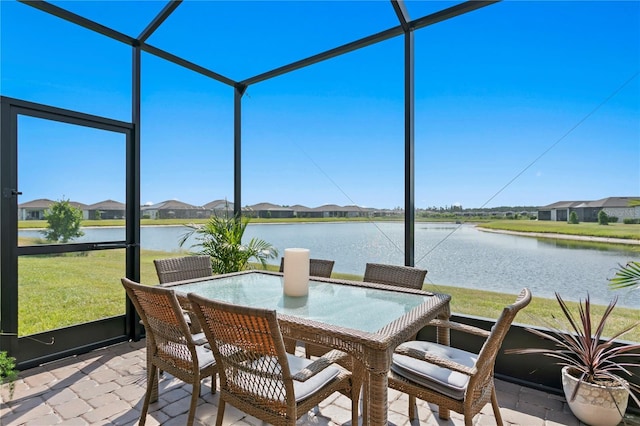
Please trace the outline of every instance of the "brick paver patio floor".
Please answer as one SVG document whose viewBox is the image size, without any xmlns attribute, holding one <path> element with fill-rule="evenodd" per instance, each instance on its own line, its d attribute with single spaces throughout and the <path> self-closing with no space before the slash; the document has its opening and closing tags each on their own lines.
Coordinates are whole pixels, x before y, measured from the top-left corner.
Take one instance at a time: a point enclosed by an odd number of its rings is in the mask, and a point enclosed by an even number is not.
<svg viewBox="0 0 640 426">
<path fill-rule="evenodd" d="M 21 372 L 12 397 L 9 401 L 6 385 L 2 390 L 2 404 L 0 408 L 0 424 L 4 426 L 33 425 L 137 425 L 146 385 L 144 341 L 123 343 Z M 498 397 L 503 418 L 507 425 L 543 426 L 580 424 L 570 412 L 563 397 L 538 391 L 497 380 Z M 160 381 L 160 400 L 151 404 L 147 420 L 148 425 L 182 426 L 186 423 L 191 387 L 166 374 Z M 327 426 L 350 425 L 350 400 L 339 394 L 334 395 L 312 412 L 304 416 L 297 424 Z M 204 379 L 196 415 L 196 424 L 215 424 L 218 396 L 210 393 L 211 379 Z M 395 425 L 411 425 L 407 415 L 407 396 L 390 390 L 389 401 L 389 421 Z M 464 425 L 462 416 L 452 412 L 450 421 L 440 420 L 427 403 L 419 400 L 418 407 L 421 425 Z M 260 421 L 227 405 L 224 425 L 260 425 Z M 496 425 L 491 408 L 488 404 L 481 413 L 474 418 L 474 425 Z M 640 425 L 637 417 L 628 416 L 627 425 Z"/>
</svg>

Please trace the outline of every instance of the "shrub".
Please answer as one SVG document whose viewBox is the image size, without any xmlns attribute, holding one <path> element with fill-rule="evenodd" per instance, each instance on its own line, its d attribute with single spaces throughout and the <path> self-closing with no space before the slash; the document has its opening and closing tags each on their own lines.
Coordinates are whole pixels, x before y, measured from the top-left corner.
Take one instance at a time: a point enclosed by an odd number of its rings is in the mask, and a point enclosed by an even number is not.
<svg viewBox="0 0 640 426">
<path fill-rule="evenodd" d="M 640 224 L 640 219 L 629 218 L 625 218 L 624 220 L 623 218 L 623 223 L 626 224 Z"/>
<path fill-rule="evenodd" d="M 605 211 L 604 210 L 600 210 L 598 214 L 598 223 L 601 225 L 608 225 L 609 223 L 609 218 Z"/>
<path fill-rule="evenodd" d="M 614 216 L 608 216 L 608 219 L 609 223 L 617 223 L 619 219 L 618 217 Z"/>
<path fill-rule="evenodd" d="M 9 390 L 10 400 L 13 396 L 13 393 L 15 384 L 14 382 L 17 378 L 17 372 L 15 369 L 15 358 L 8 356 L 6 351 L 0 351 L 0 385 L 7 383 L 9 384 Z"/>
<path fill-rule="evenodd" d="M 45 213 L 44 216 L 47 221 L 47 229 L 41 232 L 49 242 L 58 243 L 67 243 L 71 240 L 77 237 L 83 236 L 85 233 L 80 230 L 82 218 L 82 211 L 71 205 L 68 199 L 62 199 L 53 203 Z"/>
<path fill-rule="evenodd" d="M 568 223 L 571 224 L 578 224 L 579 222 L 577 214 L 574 210 L 570 214 Z"/>
</svg>

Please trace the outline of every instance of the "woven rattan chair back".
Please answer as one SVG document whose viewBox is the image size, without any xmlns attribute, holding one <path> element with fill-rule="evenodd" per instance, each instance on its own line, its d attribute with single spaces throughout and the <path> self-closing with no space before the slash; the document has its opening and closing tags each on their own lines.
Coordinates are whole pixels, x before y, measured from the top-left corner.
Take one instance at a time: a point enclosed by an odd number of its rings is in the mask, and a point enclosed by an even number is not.
<svg viewBox="0 0 640 426">
<path fill-rule="evenodd" d="M 156 381 L 156 373 L 157 369 L 167 372 L 185 382 L 193 385 L 193 395 L 187 424 L 192 424 L 199 394 L 201 378 L 212 376 L 212 391 L 215 391 L 215 380 L 216 368 L 212 353 L 202 347 L 196 347 L 184 315 L 174 291 L 166 288 L 142 285 L 122 277 L 122 283 L 129 298 L 135 306 L 145 328 L 147 343 L 147 358 L 148 376 L 147 391 L 139 423 L 144 425 L 152 391 L 152 381 Z M 204 359 L 209 357 L 209 363 Z"/>
<path fill-rule="evenodd" d="M 205 298 L 191 293 L 188 297 L 199 319 L 219 365 L 220 383 L 220 398 L 218 407 L 217 426 L 222 424 L 226 402 L 245 412 L 273 425 L 295 425 L 296 419 L 306 413 L 301 408 L 311 409 L 329 395 L 319 393 L 320 399 L 314 400 L 314 396 L 305 399 L 302 408 L 296 401 L 293 381 L 282 335 L 278 323 L 275 311 L 264 309 L 234 305 Z"/>
<path fill-rule="evenodd" d="M 484 385 L 488 381 L 493 382 L 493 376 L 495 361 L 505 338 L 518 312 L 524 308 L 530 303 L 532 296 L 529 289 L 524 288 L 519 294 L 516 300 L 513 304 L 506 306 L 492 328 L 489 336 L 485 341 L 479 353 L 476 363 L 477 373 L 471 377 L 467 390 L 467 397 L 472 398 L 481 393 Z"/>
<path fill-rule="evenodd" d="M 315 259 L 309 259 L 310 265 L 310 271 L 309 275 L 311 276 L 328 278 L 331 277 L 332 270 L 335 262 L 333 260 Z M 284 259 L 282 256 L 279 271 L 282 272 L 284 271 Z"/>
<path fill-rule="evenodd" d="M 161 259 L 155 259 L 154 263 L 160 284 L 165 283 L 191 279 L 202 278 L 212 276 L 212 268 L 210 256 L 205 255 L 199 255 L 197 256 L 189 256 Z"/>
<path fill-rule="evenodd" d="M 415 409 L 415 401 L 416 397 L 437 405 L 447 413 L 443 418 L 448 417 L 448 409 L 453 410 L 464 415 L 465 425 L 470 426 L 475 415 L 480 412 L 487 403 L 491 402 L 497 425 L 503 424 L 495 391 L 494 380 L 494 369 L 495 361 L 507 333 L 517 313 L 530 303 L 532 296 L 528 288 L 524 288 L 519 294 L 514 303 L 505 307 L 490 332 L 462 324 L 443 321 L 436 324 L 441 327 L 447 327 L 471 334 L 482 336 L 486 339 L 472 368 L 467 368 L 447 358 L 437 358 L 422 362 L 432 363 L 440 367 L 451 369 L 451 372 L 457 371 L 470 376 L 461 400 L 430 387 L 425 387 L 392 372 L 389 377 L 389 387 L 409 394 L 409 415 L 412 421 L 416 416 Z M 400 354 L 402 346 L 396 351 Z"/>
<path fill-rule="evenodd" d="M 372 263 L 367 263 L 365 268 L 364 281 L 374 283 L 417 289 L 422 289 L 427 270 L 420 269 L 412 267 Z"/>
</svg>

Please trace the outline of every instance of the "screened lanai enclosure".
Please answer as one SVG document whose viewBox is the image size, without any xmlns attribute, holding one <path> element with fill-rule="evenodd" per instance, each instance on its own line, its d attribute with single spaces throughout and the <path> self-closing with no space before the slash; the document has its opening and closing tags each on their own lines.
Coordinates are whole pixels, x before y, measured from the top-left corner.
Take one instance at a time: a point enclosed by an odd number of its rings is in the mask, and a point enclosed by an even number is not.
<svg viewBox="0 0 640 426">
<path fill-rule="evenodd" d="M 576 2 L 571 16 L 555 12 L 554 2 L 431 2 L 394 0 L 346 2 L 188 1 L 77 2 L 73 1 L 2 1 L 0 7 L 2 30 L 2 94 L 0 166 L 1 348 L 17 358 L 20 369 L 122 341 L 143 338 L 143 329 L 119 282 L 122 276 L 140 282 L 155 279 L 152 260 L 167 254 L 145 245 L 141 219 L 153 217 L 164 202 L 176 202 L 168 217 L 188 208 L 196 219 L 208 216 L 205 205 L 226 202 L 240 215 L 244 206 L 268 201 L 282 206 L 341 205 L 401 212 L 402 237 L 392 243 L 398 263 L 432 270 L 430 256 L 440 246 L 416 249 L 416 211 L 445 199 L 458 206 L 456 190 L 476 180 L 488 189 L 470 204 L 499 205 L 500 196 L 510 192 L 540 200 L 532 181 L 543 178 L 550 187 L 574 177 L 588 183 L 598 164 L 566 164 L 577 142 L 566 142 L 592 120 L 616 121 L 631 131 L 638 110 L 626 111 L 615 99 L 638 96 L 637 70 L 625 69 L 618 57 L 638 57 L 638 48 L 624 32 L 614 50 L 600 44 L 597 17 L 607 14 L 632 29 L 637 21 L 621 4 L 606 6 L 605 2 Z M 125 220 L 110 233 L 96 233 L 84 227 L 82 239 L 47 241 L 30 227 L 53 201 L 65 200 L 87 212 L 85 219 Z M 497 375 L 544 389 L 559 388 L 558 368 L 542 358 L 536 367 L 523 372 L 519 359 L 499 355 Z M 629 142 L 619 133 L 603 155 L 605 164 L 628 152 Z M 520 327 L 514 327 L 505 346 L 529 346 L 531 337 Z M 601 82 L 585 81 L 579 71 L 598 63 L 607 77 Z M 580 109 L 563 101 L 568 92 L 583 97 L 586 107 Z M 565 20 L 575 20 L 581 32 L 568 35 L 563 30 Z M 553 155 L 555 160 L 542 172 L 531 166 Z M 487 324 L 482 318 L 459 315 L 455 318 L 471 324 Z M 583 137 L 606 137 L 599 130 L 585 126 Z M 542 8 L 545 21 L 531 19 L 530 8 Z M 76 317 L 66 307 L 91 304 Z M 539 65 L 547 55 L 556 55 L 552 68 Z M 510 88 L 507 96 L 494 96 L 498 86 Z M 472 274 L 459 259 L 460 277 Z M 51 313 L 46 321 L 34 314 L 43 310 Z M 513 283 L 512 294 L 528 283 Z M 536 137 L 524 136 L 538 128 Z M 550 125 L 538 126 L 543 117 Z"/>
</svg>

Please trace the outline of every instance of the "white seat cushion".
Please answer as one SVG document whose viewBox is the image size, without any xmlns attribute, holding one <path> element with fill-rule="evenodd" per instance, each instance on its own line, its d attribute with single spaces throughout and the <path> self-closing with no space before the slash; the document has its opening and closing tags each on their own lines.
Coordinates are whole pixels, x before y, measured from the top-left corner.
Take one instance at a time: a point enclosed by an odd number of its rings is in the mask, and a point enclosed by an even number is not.
<svg viewBox="0 0 640 426">
<path fill-rule="evenodd" d="M 394 354 L 391 367 L 393 372 L 408 379 L 422 386 L 436 391 L 458 400 L 462 400 L 469 381 L 469 376 L 404 355 Z M 404 342 L 400 347 L 407 347 L 429 353 L 437 357 L 450 360 L 468 367 L 474 367 L 477 360 L 477 354 L 446 346 L 435 343 L 419 341 Z"/>
<path fill-rule="evenodd" d="M 208 349 L 201 345 L 196 345 L 195 347 L 198 358 L 199 368 L 202 369 L 216 363 L 215 362 L 214 355 L 212 351 Z"/>
<path fill-rule="evenodd" d="M 329 366 L 316 374 L 304 382 L 293 380 L 294 391 L 296 402 L 301 401 L 311 396 L 336 377 L 340 371 L 338 368 Z M 270 371 L 265 373 L 265 377 L 262 380 L 264 384 L 259 391 L 265 397 L 274 397 L 278 392 L 273 390 L 278 389 L 282 390 L 282 396 L 284 397 L 283 381 L 279 380 L 275 380 L 269 386 L 268 382 L 272 380 L 269 376 L 273 374 L 280 375 L 280 364 L 275 365 L 275 357 L 262 357 L 254 362 L 253 369 L 259 369 L 266 365 L 269 366 Z M 295 375 L 314 361 L 289 354 L 287 353 L 288 362 L 291 375 Z M 234 381 L 238 386 L 243 387 L 246 385 L 246 391 L 251 392 L 257 391 L 254 383 L 255 379 L 251 374 L 247 374 L 246 381 L 243 377 L 245 373 L 240 371 L 234 376 Z"/>
<path fill-rule="evenodd" d="M 339 373 L 339 369 L 335 367 L 330 366 L 303 382 L 293 380 L 296 402 L 302 401 L 312 395 L 336 377 Z M 287 355 L 291 375 L 294 376 L 314 361 L 308 359 L 299 357 L 289 354 Z"/>
<path fill-rule="evenodd" d="M 204 333 L 200 332 L 201 333 L 192 334 L 192 338 L 196 346 L 197 345 L 206 345 L 205 347 L 210 350 L 207 339 Z"/>
</svg>

